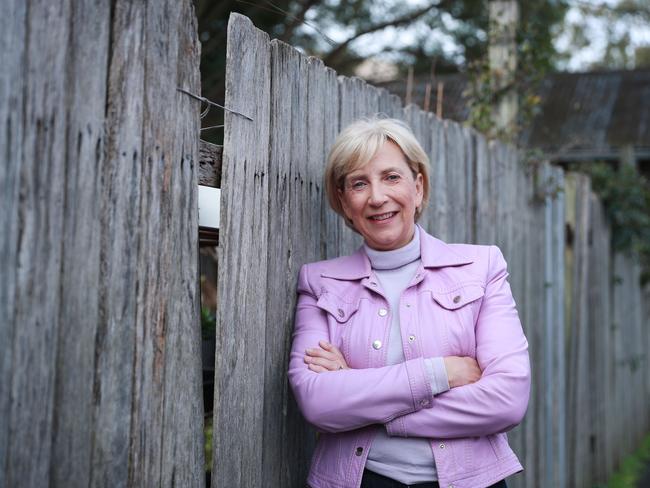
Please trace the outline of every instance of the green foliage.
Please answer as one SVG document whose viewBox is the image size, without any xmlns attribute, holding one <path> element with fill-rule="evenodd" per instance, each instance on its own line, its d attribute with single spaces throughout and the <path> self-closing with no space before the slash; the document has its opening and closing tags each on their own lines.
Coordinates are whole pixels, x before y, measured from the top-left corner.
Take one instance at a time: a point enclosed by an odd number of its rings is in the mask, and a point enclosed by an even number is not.
<svg viewBox="0 0 650 488">
<path fill-rule="evenodd" d="M 650 435 L 647 435 L 642 442 L 640 448 L 633 454 L 625 458 L 621 464 L 620 469 L 615 473 L 611 477 L 607 484 L 607 488 L 636 488 L 640 477 L 646 467 L 650 462 Z"/>
<path fill-rule="evenodd" d="M 201 312 L 201 323 L 202 335 L 203 339 L 207 339 L 215 337 L 216 327 L 216 318 L 214 314 L 206 307 L 202 307 Z"/>
<path fill-rule="evenodd" d="M 617 168 L 603 162 L 581 163 L 573 167 L 590 175 L 593 189 L 600 197 L 612 227 L 612 244 L 615 250 L 623 252 L 634 252 L 639 256 L 642 268 L 641 281 L 643 285 L 650 282 L 650 184 L 633 166 L 624 164 Z"/>
<path fill-rule="evenodd" d="M 205 421 L 204 428 L 204 444 L 205 466 L 204 468 L 206 472 L 211 472 L 212 463 L 213 441 L 213 420 L 211 416 Z"/>
<path fill-rule="evenodd" d="M 566 0 L 541 0 L 537 2 L 519 2 L 520 10 L 520 20 L 516 32 L 517 48 L 517 70 L 513 84 L 497 91 L 493 86 L 495 74 L 491 72 L 486 54 L 469 65 L 469 85 L 464 95 L 468 102 L 469 111 L 468 124 L 490 137 L 496 137 L 514 142 L 522 128 L 528 125 L 537 112 L 541 101 L 537 93 L 539 84 L 543 78 L 554 66 L 557 54 L 553 41 L 553 34 L 563 20 L 568 7 Z M 518 101 L 518 116 L 515 125 L 500 133 L 496 132 L 492 119 L 492 107 L 512 89 L 516 90 Z"/>
</svg>

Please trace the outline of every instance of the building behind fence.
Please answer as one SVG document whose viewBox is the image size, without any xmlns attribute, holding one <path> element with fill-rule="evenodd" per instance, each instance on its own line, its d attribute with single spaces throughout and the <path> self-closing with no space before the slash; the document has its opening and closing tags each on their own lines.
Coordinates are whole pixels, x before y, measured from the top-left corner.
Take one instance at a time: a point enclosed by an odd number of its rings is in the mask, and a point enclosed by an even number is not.
<svg viewBox="0 0 650 488">
<path fill-rule="evenodd" d="M 0 23 L 4 49 L 0 53 L 0 202 L 0 488 L 55 486 L 204 486 L 203 469 L 196 192 L 200 105 L 176 88 L 198 93 L 199 63 L 197 32 L 190 1 L 82 1 L 49 3 L 10 1 Z M 512 478 L 512 486 L 586 486 L 604 479 L 649 427 L 648 310 L 644 309 L 635 260 L 611 253 L 608 224 L 587 178 L 545 165 L 527 166 L 516 149 L 487 140 L 476 132 L 400 103 L 399 99 L 356 79 L 345 78 L 254 28 L 247 18 L 233 14 L 229 27 L 226 106 L 252 118 L 226 113 L 219 261 L 219 293 L 214 415 L 213 487 L 303 487 L 316 434 L 301 418 L 289 390 L 286 375 L 298 268 L 304 263 L 350 252 L 361 242 L 324 203 L 322 175 L 325 156 L 339 129 L 360 116 L 382 113 L 407 120 L 430 156 L 432 200 L 421 224 L 443 240 L 499 244 L 509 263 L 510 279 L 530 345 L 534 386 L 525 422 L 509 436 L 527 471 Z"/>
<path fill-rule="evenodd" d="M 468 242 L 499 245 L 508 261 L 512 288 L 529 342 L 533 380 L 529 410 L 523 423 L 508 435 L 526 470 L 509 481 L 516 487 L 552 486 L 583 487 L 605 481 L 622 457 L 633 449 L 650 426 L 650 374 L 646 354 L 650 344 L 647 310 L 643 308 L 638 266 L 633 258 L 612 254 L 608 224 L 587 176 L 563 172 L 560 168 L 526 162 L 521 151 L 412 106 L 404 107 L 397 97 L 354 78 L 339 77 L 318 59 L 306 57 L 255 28 L 248 19 L 234 13 L 229 24 L 226 82 L 226 106 L 253 118 L 253 122 L 233 113 L 226 114 L 224 148 L 215 395 L 213 482 L 218 486 L 303 486 L 316 435 L 302 420 L 291 395 L 286 375 L 298 270 L 303 263 L 350 253 L 361 241 L 326 205 L 322 181 L 325 156 L 338 131 L 359 117 L 383 114 L 408 121 L 431 160 L 431 202 L 421 221 L 424 228 L 447 242 Z"/>
</svg>

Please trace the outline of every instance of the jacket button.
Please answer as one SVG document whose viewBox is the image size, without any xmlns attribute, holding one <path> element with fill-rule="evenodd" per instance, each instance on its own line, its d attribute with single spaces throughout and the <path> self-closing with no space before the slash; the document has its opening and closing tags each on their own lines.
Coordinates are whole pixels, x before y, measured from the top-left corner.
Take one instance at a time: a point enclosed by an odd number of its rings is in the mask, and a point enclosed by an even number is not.
<svg viewBox="0 0 650 488">
<path fill-rule="evenodd" d="M 388 312 L 387 309 L 383 308 L 380 308 L 378 312 L 378 315 L 382 317 L 386 316 Z"/>
<path fill-rule="evenodd" d="M 442 442 L 439 446 L 440 449 L 444 449 L 445 448 L 445 444 L 443 443 Z"/>
<path fill-rule="evenodd" d="M 429 400 L 425 399 L 422 399 L 420 402 L 421 405 L 425 407 L 429 405 Z"/>
<path fill-rule="evenodd" d="M 363 448 L 361 447 L 357 447 L 355 452 L 356 456 L 361 456 L 363 452 Z"/>
<path fill-rule="evenodd" d="M 378 286 L 377 285 L 377 283 L 373 281 L 370 281 L 369 284 L 374 287 Z"/>
<path fill-rule="evenodd" d="M 460 301 L 461 297 L 462 296 L 458 295 L 454 297 L 453 300 L 454 303 L 458 303 Z"/>
<path fill-rule="evenodd" d="M 375 340 L 374 342 L 373 340 L 372 346 L 375 350 L 379 350 L 382 346 L 382 342 L 379 340 Z"/>
<path fill-rule="evenodd" d="M 344 317 L 344 312 L 340 307 L 337 311 L 338 314 L 340 318 Z"/>
<path fill-rule="evenodd" d="M 412 342 L 415 340 L 415 335 L 409 335 L 408 339 L 411 343 Z"/>
</svg>

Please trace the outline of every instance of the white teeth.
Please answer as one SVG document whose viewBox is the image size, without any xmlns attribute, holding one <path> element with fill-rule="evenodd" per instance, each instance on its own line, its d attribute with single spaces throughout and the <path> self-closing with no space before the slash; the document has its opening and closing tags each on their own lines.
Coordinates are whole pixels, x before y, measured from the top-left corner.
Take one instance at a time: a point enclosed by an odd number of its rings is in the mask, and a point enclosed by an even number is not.
<svg viewBox="0 0 650 488">
<path fill-rule="evenodd" d="M 371 219 L 376 220 L 385 220 L 391 217 L 396 213 L 394 212 L 391 212 L 383 214 L 380 215 L 372 216 Z"/>
</svg>

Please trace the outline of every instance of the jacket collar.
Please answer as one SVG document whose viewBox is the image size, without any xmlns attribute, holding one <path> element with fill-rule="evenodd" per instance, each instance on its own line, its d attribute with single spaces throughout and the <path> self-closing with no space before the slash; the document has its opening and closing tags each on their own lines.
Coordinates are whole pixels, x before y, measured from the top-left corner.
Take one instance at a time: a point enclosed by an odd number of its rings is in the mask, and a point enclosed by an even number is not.
<svg viewBox="0 0 650 488">
<path fill-rule="evenodd" d="M 472 263 L 473 260 L 459 253 L 449 245 L 427 233 L 422 227 L 418 225 L 420 232 L 421 260 L 424 268 L 435 268 L 468 264 Z M 345 280 L 357 280 L 369 277 L 371 273 L 371 266 L 370 261 L 362 246 L 351 255 L 342 257 L 334 260 L 329 264 L 328 269 L 321 273 L 323 277 Z"/>
</svg>

